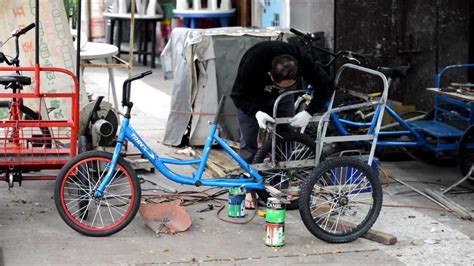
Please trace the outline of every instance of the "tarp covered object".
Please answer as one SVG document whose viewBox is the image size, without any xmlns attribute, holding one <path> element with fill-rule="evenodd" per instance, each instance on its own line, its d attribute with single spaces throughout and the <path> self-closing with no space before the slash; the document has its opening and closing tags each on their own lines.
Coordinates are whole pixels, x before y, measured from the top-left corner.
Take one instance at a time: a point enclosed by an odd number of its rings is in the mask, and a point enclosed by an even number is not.
<svg viewBox="0 0 474 266">
<path fill-rule="evenodd" d="M 239 63 L 241 58 L 247 49 L 259 42 L 276 38 L 280 35 L 280 31 L 263 29 L 247 29 L 238 27 L 236 28 L 223 28 L 207 30 L 183 29 L 178 28 L 173 30 L 170 41 L 163 51 L 161 58 L 166 77 L 170 77 L 172 71 L 174 78 L 174 86 L 171 101 L 171 108 L 165 132 L 163 143 L 169 145 L 180 145 L 188 127 L 190 124 L 189 145 L 204 145 L 209 129 L 208 121 L 212 121 L 217 110 L 218 102 L 222 95 L 229 96 L 236 76 Z M 221 136 L 231 140 L 239 140 L 239 135 L 237 119 L 235 115 L 235 107 L 231 99 L 227 97 L 222 118 L 219 123 Z"/>
</svg>

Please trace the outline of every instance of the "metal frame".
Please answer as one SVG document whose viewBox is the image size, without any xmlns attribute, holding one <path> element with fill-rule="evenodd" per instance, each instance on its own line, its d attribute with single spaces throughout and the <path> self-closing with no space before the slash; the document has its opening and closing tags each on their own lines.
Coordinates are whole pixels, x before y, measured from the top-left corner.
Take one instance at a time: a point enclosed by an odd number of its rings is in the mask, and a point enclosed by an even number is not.
<svg viewBox="0 0 474 266">
<path fill-rule="evenodd" d="M 381 97 L 377 100 L 371 101 L 364 103 L 334 108 L 333 105 L 337 89 L 333 94 L 329 103 L 328 109 L 323 115 L 312 117 L 310 121 L 318 121 L 318 126 L 316 142 L 316 158 L 313 160 L 301 160 L 289 162 L 276 162 L 275 155 L 277 133 L 273 129 L 272 136 L 272 150 L 271 167 L 287 168 L 289 164 L 300 167 L 312 166 L 316 166 L 320 163 L 323 145 L 327 143 L 342 142 L 365 141 L 372 141 L 369 157 L 367 163 L 371 166 L 373 160 L 383 116 L 385 110 L 390 82 L 381 72 L 375 70 L 350 63 L 346 63 L 339 68 L 336 74 L 335 83 L 336 89 L 343 71 L 347 69 L 352 69 L 378 77 L 382 80 L 384 88 Z M 339 136 L 326 136 L 328 125 L 334 115 L 339 112 L 356 109 L 370 106 L 377 106 L 371 123 L 363 124 L 371 127 L 366 135 L 350 135 L 347 131 Z M 304 92 L 305 91 L 292 91 L 281 94 L 275 101 L 273 112 L 273 116 L 275 119 L 277 107 L 282 98 L 286 97 L 293 94 Z M 288 118 L 277 118 L 275 124 L 283 124 L 288 123 Z M 261 164 L 254 166 L 260 170 L 264 166 Z"/>
<path fill-rule="evenodd" d="M 242 187 L 248 189 L 264 189 L 263 182 L 263 177 L 247 163 L 234 151 L 230 147 L 224 140 L 217 135 L 217 122 L 212 122 L 202 154 L 198 159 L 182 160 L 160 157 L 153 151 L 130 125 L 130 119 L 125 117 L 122 122 L 118 136 L 117 142 L 109 168 L 109 170 L 95 193 L 95 196 L 101 196 L 111 179 L 118 160 L 123 143 L 126 140 L 132 143 L 164 176 L 173 181 L 181 184 L 201 186 L 232 187 Z M 204 179 L 202 178 L 212 145 L 216 141 L 250 176 L 241 175 L 239 179 L 227 179 L 223 177 L 218 179 Z M 182 165 L 187 165 L 198 164 L 197 170 L 190 176 L 183 176 L 169 169 L 165 164 Z"/>
</svg>

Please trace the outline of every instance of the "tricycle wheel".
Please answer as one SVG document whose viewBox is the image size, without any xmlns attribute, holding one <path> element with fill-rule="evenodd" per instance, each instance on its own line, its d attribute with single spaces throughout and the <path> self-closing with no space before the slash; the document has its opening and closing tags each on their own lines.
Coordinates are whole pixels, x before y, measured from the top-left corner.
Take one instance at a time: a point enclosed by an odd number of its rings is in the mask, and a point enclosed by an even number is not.
<svg viewBox="0 0 474 266">
<path fill-rule="evenodd" d="M 141 194 L 141 189 L 135 171 L 121 158 L 119 158 L 110 183 L 105 190 L 103 196 L 95 198 L 94 194 L 102 178 L 104 178 L 112 159 L 112 154 L 100 151 L 90 151 L 81 154 L 75 157 L 66 164 L 61 170 L 56 181 L 55 188 L 55 201 L 56 207 L 62 219 L 73 229 L 82 234 L 90 236 L 107 236 L 115 233 L 126 227 L 132 220 L 138 211 Z"/>
<path fill-rule="evenodd" d="M 351 242 L 367 232 L 375 222 L 381 209 L 382 203 L 382 188 L 372 169 L 365 163 L 356 159 L 345 157 L 329 158 L 317 166 L 312 175 L 305 180 L 299 199 L 299 209 L 301 217 L 306 227 L 313 235 L 322 240 L 332 243 L 340 243 Z"/>
<path fill-rule="evenodd" d="M 458 147 L 457 161 L 458 167 L 463 177 L 466 176 L 474 163 L 474 124 L 465 131 L 459 142 Z M 473 183 L 473 179 L 467 179 L 472 183 Z"/>
<path fill-rule="evenodd" d="M 308 136 L 297 132 L 290 131 L 279 134 L 282 138 L 278 138 L 276 144 L 276 152 L 275 157 L 278 162 L 285 162 L 298 160 L 315 159 L 315 152 L 316 146 L 314 141 Z M 286 206 L 286 209 L 293 210 L 298 208 L 298 196 L 293 194 L 299 194 L 300 187 L 306 177 L 311 174 L 313 167 L 306 167 L 291 169 L 272 169 L 259 172 L 265 178 L 265 183 L 271 185 L 284 193 L 293 190 L 291 203 Z M 262 163 L 267 159 L 271 158 L 271 139 L 264 144 L 264 146 L 255 154 L 254 163 Z M 269 196 L 268 192 L 264 190 L 257 190 L 259 198 L 266 202 Z"/>
</svg>

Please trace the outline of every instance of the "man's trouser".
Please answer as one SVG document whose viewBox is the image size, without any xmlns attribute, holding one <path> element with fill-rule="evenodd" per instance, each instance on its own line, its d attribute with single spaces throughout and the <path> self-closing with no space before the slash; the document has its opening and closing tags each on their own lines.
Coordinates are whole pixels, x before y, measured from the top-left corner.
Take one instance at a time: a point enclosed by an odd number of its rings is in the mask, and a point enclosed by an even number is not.
<svg viewBox="0 0 474 266">
<path fill-rule="evenodd" d="M 257 142 L 258 138 L 259 126 L 256 117 L 248 115 L 238 108 L 237 109 L 237 116 L 239 124 L 240 132 L 240 144 L 239 155 L 248 163 L 252 163 L 255 155 L 258 149 L 258 145 Z M 292 117 L 295 115 L 294 104 L 294 99 L 293 95 L 288 95 L 290 96 L 285 97 L 280 101 L 277 112 L 277 117 Z M 261 110 L 271 116 L 273 115 L 273 108 L 265 108 L 265 110 Z M 278 127 L 278 131 L 283 130 L 288 130 L 288 125 L 281 125 Z"/>
</svg>

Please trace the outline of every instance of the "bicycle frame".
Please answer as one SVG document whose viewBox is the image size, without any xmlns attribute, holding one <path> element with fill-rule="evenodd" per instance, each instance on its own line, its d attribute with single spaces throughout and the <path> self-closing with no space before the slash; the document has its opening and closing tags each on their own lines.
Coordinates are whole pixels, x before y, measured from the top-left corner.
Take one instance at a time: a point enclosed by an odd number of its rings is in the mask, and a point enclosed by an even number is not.
<svg viewBox="0 0 474 266">
<path fill-rule="evenodd" d="M 107 173 L 100 185 L 95 193 L 97 197 L 101 196 L 113 177 L 113 173 L 117 163 L 124 140 L 130 141 L 154 166 L 161 173 L 169 179 L 175 182 L 186 185 L 223 187 L 227 188 L 234 187 L 241 187 L 247 189 L 264 189 L 263 182 L 263 177 L 259 175 L 257 171 L 252 168 L 235 152 L 234 152 L 226 142 L 216 134 L 217 128 L 217 123 L 212 123 L 200 158 L 188 160 L 180 160 L 160 157 L 153 151 L 130 125 L 130 118 L 124 118 L 122 122 L 112 159 Z M 214 141 L 218 143 L 250 176 L 250 178 L 243 178 L 242 176 L 238 179 L 226 179 L 222 178 L 216 179 L 203 179 L 202 176 Z M 198 164 L 197 170 L 193 173 L 191 177 L 178 174 L 169 169 L 165 164 L 182 165 L 189 165 Z"/>
</svg>

